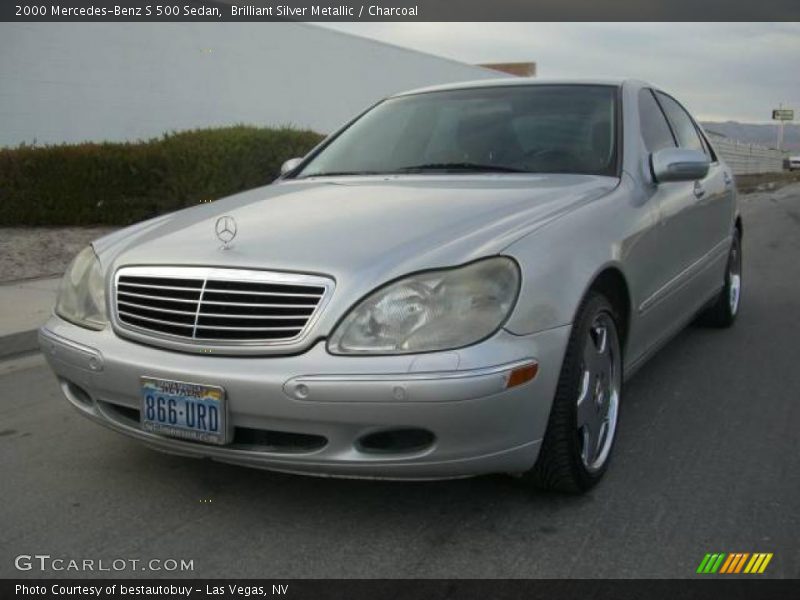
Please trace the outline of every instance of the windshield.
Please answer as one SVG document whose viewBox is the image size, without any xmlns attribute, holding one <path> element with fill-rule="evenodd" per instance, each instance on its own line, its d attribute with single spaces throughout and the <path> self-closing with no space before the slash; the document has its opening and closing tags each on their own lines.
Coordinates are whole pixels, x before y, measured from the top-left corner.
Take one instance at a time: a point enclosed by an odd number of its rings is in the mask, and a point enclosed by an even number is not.
<svg viewBox="0 0 800 600">
<path fill-rule="evenodd" d="M 596 85 L 532 85 L 466 89 L 424 93 L 390 98 L 368 111 L 321 150 L 295 177 L 430 172 L 465 173 L 480 172 L 570 173 L 616 175 L 616 87 Z"/>
</svg>

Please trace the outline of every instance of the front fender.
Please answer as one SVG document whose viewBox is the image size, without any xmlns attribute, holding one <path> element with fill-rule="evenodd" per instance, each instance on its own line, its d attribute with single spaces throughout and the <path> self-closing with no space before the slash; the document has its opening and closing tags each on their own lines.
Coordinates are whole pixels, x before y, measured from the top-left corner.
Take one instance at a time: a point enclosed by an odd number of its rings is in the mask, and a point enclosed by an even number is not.
<svg viewBox="0 0 800 600">
<path fill-rule="evenodd" d="M 652 227 L 655 219 L 650 206 L 636 202 L 629 193 L 629 185 L 622 185 L 610 194 L 585 205 L 560 220 L 553 222 L 508 246 L 503 253 L 514 257 L 520 265 L 522 280 L 519 300 L 512 315 L 504 327 L 515 335 L 524 335 L 570 324 L 573 320 L 582 299 L 597 276 L 606 269 L 613 268 L 620 272 L 628 285 L 632 303 L 636 302 L 637 288 L 629 283 L 631 271 L 635 271 L 637 247 L 644 232 Z"/>
</svg>

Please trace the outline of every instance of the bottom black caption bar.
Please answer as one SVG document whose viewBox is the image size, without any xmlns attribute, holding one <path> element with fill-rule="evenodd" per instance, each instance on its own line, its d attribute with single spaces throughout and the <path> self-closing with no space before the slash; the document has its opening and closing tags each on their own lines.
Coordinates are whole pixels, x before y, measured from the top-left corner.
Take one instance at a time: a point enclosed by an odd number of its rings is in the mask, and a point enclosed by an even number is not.
<svg viewBox="0 0 800 600">
<path fill-rule="evenodd" d="M 600 600 L 657 599 L 729 600 L 756 598 L 760 600 L 785 600 L 797 592 L 799 580 L 696 580 L 589 580 L 583 579 L 561 580 L 415 580 L 411 579 L 395 580 L 382 579 L 366 580 L 119 580 L 88 579 L 40 580 L 5 580 L 0 585 L 0 598 L 38 598 L 63 600 L 67 598 L 145 598 L 209 600 L 250 599 L 263 597 L 320 600 L 345 598 L 349 600 L 386 599 L 396 600 L 413 599 L 433 600 L 455 599 L 459 600 L 550 599 Z"/>
</svg>

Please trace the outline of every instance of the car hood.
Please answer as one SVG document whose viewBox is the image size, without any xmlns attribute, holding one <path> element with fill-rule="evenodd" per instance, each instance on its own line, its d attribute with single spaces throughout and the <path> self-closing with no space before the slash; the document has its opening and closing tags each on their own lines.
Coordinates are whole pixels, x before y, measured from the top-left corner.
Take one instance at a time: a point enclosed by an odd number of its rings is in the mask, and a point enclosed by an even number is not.
<svg viewBox="0 0 800 600">
<path fill-rule="evenodd" d="M 444 266 L 450 266 L 497 253 L 517 239 L 556 217 L 615 188 L 618 178 L 576 175 L 460 175 L 456 176 L 346 177 L 301 181 L 284 181 L 150 220 L 103 237 L 93 245 L 106 272 L 128 265 L 194 265 L 275 270 L 331 276 L 352 301 L 384 282 L 410 272 Z M 215 223 L 222 214 L 234 217 L 239 231 L 227 250 L 216 237 Z"/>
<path fill-rule="evenodd" d="M 532 229 L 582 203 L 605 194 L 618 184 L 617 178 L 570 175 L 535 176 L 477 176 L 370 178 L 346 178 L 278 183 L 152 219 L 117 232 L 95 242 L 95 248 L 104 266 L 145 265 L 155 264 L 225 266 L 325 274 L 335 278 L 354 271 L 407 271 L 462 262 L 497 252 Z M 215 232 L 216 219 L 227 214 L 236 220 L 237 233 L 229 248 L 224 250 Z"/>
</svg>

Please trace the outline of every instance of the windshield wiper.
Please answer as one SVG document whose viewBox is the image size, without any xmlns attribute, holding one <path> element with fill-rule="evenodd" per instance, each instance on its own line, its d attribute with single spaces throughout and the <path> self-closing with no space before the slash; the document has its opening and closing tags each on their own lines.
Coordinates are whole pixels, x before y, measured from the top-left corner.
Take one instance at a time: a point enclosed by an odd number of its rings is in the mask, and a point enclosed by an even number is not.
<svg viewBox="0 0 800 600">
<path fill-rule="evenodd" d="M 323 172 L 313 173 L 296 177 L 296 179 L 302 179 L 314 177 L 344 176 L 376 175 L 384 174 L 384 172 L 376 171 L 331 171 L 327 172 Z"/>
<path fill-rule="evenodd" d="M 500 165 L 494 165 L 465 162 L 452 162 L 450 163 L 430 163 L 405 167 L 389 171 L 372 171 L 368 170 L 352 171 L 334 171 L 314 173 L 297 177 L 295 179 L 302 179 L 316 177 L 343 176 L 382 175 L 387 175 L 405 173 L 418 173 L 428 171 L 490 172 L 513 173 L 529 173 L 530 171 L 512 167 Z"/>
<path fill-rule="evenodd" d="M 453 162 L 449 163 L 431 163 L 405 167 L 394 172 L 410 173 L 439 170 L 446 171 L 462 171 L 487 172 L 527 173 L 527 170 L 501 165 L 494 165 L 466 162 Z"/>
</svg>

